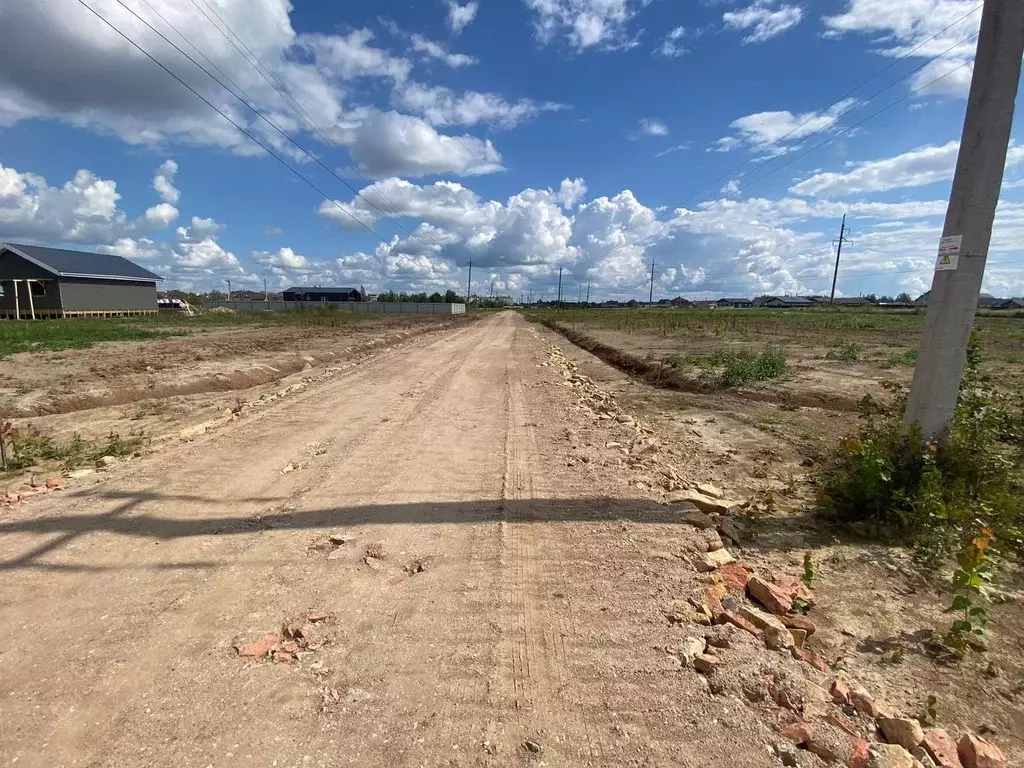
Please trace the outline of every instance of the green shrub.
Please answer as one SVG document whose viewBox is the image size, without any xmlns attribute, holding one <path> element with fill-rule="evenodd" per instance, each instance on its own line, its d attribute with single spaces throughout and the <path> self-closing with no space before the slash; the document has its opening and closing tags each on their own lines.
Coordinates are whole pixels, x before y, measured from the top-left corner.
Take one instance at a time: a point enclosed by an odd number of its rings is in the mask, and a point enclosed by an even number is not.
<svg viewBox="0 0 1024 768">
<path fill-rule="evenodd" d="M 830 349 L 825 359 L 848 362 L 857 362 L 860 358 L 860 349 L 857 344 L 850 342 Z"/>
<path fill-rule="evenodd" d="M 834 456 L 825 465 L 821 479 L 823 502 L 835 517 L 850 522 L 871 521 L 911 537 L 923 562 L 934 564 L 985 528 L 994 532 L 993 547 L 1005 552 L 1021 552 L 1024 539 L 1024 507 L 1020 487 L 1024 474 L 1024 409 L 1021 396 L 1000 393 L 979 376 L 980 345 L 972 338 L 954 420 L 945 446 L 925 442 L 918 429 L 902 430 L 908 394 L 900 385 L 888 383 L 893 400 L 885 405 L 867 395 L 861 403 L 861 422 L 856 434 L 842 441 Z"/>
<path fill-rule="evenodd" d="M 720 350 L 712 355 L 696 360 L 695 364 L 704 369 L 704 377 L 711 380 L 720 388 L 727 388 L 750 382 L 768 380 L 778 378 L 786 374 L 788 368 L 785 350 L 768 345 L 762 352 Z"/>
<path fill-rule="evenodd" d="M 882 368 L 891 368 L 902 365 L 905 366 L 915 366 L 918 356 L 918 349 L 911 349 L 903 352 L 889 354 L 884 360 L 882 364 Z"/>
<path fill-rule="evenodd" d="M 132 435 L 125 439 L 115 432 L 111 432 L 104 441 L 87 441 L 76 433 L 67 443 L 60 443 L 30 427 L 22 429 L 11 427 L 9 423 L 4 430 L 9 444 L 7 470 L 27 469 L 47 460 L 61 461 L 63 467 L 67 469 L 94 463 L 104 456 L 122 457 L 134 453 L 144 444 L 143 435 Z"/>
</svg>

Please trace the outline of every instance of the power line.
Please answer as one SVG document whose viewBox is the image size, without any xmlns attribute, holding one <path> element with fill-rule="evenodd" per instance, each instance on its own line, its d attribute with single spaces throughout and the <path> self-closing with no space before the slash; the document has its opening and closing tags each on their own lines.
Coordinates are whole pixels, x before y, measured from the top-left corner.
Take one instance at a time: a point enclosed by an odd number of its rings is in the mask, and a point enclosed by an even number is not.
<svg viewBox="0 0 1024 768">
<path fill-rule="evenodd" d="M 965 62 L 958 67 L 948 72 L 923 86 L 911 91 L 877 112 L 873 113 L 866 118 L 838 132 L 828 141 L 821 143 L 777 166 L 748 184 L 740 188 L 745 188 L 763 179 L 813 151 L 826 145 L 872 118 L 950 75 L 962 67 L 966 66 L 971 62 Z M 975 32 L 946 49 L 882 88 L 876 91 L 864 101 L 855 105 L 840 113 L 828 124 L 802 138 L 808 138 L 820 133 L 834 125 L 839 119 L 869 103 L 873 99 L 922 70 L 930 64 L 936 61 L 964 43 L 976 37 L 979 33 Z M 670 223 L 657 221 L 648 226 L 646 232 L 641 233 L 636 239 L 612 249 L 607 256 L 625 248 L 638 246 L 642 240 L 646 239 L 655 234 L 663 234 Z M 683 207 L 702 193 L 743 166 L 750 162 L 748 158 L 711 182 L 699 188 L 693 193 L 673 207 Z M 737 177 L 736 180 L 742 179 L 776 159 L 780 155 L 775 155 L 766 158 L 749 170 Z M 779 141 L 795 132 L 796 127 L 787 134 L 761 149 L 762 153 L 777 145 Z M 805 125 L 826 110 L 821 110 L 802 124 Z M 827 107 L 840 103 L 842 99 Z M 924 42 L 926 43 L 938 35 Z M 962 21 L 966 16 L 956 22 Z"/>
<path fill-rule="evenodd" d="M 829 110 L 843 102 L 857 91 L 912 55 L 917 51 L 982 8 L 983 4 L 980 4 L 941 30 L 891 62 L 851 89 L 827 106 L 811 114 L 802 122 L 760 150 L 763 153 L 773 148 L 816 119 L 826 114 Z M 906 74 L 866 99 L 865 103 L 926 66 L 930 63 L 978 34 L 974 33 Z M 751 161 L 749 157 L 696 191 L 680 204 L 684 204 L 727 177 Z M 833 125 L 837 120 L 860 106 L 860 103 L 838 114 L 829 125 Z M 772 160 L 774 156 L 767 159 Z"/>
<path fill-rule="evenodd" d="M 290 94 L 239 35 L 231 27 L 207 0 L 198 0 L 218 19 L 219 25 L 214 23 L 198 4 L 196 0 L 190 0 L 193 4 L 207 20 L 235 49 L 278 94 L 299 113 L 326 146 L 335 147 L 335 143 L 312 117 Z M 348 187 L 352 190 L 397 227 L 425 247 L 429 247 L 408 230 L 373 204 L 361 191 L 355 191 L 353 187 Z M 375 191 L 385 205 L 392 206 L 390 200 L 379 189 Z M 248 55 L 244 54 L 231 38 L 237 41 Z M 360 175 L 362 181 L 370 182 Z"/>
<path fill-rule="evenodd" d="M 352 185 L 292 137 L 258 107 L 258 103 L 242 89 L 235 84 L 242 96 L 235 92 L 187 53 L 121 0 L 114 0 L 123 8 L 178 52 L 271 127 L 286 140 L 355 194 L 366 202 L 383 217 L 392 223 L 403 232 L 429 250 L 429 246 L 418 238 L 366 197 Z M 166 24 L 198 51 L 197 47 L 192 43 L 172 24 L 161 16 Z M 378 239 L 384 240 L 375 231 L 364 223 L 360 222 L 366 228 L 370 229 Z M 350 217 L 358 221 L 356 216 L 350 213 Z"/>
<path fill-rule="evenodd" d="M 901 102 L 928 88 L 971 63 L 963 62 L 962 64 L 940 76 L 897 99 L 859 121 L 841 130 L 828 139 L 779 165 L 749 183 L 741 188 L 746 188 L 758 182 L 816 150 L 833 142 L 841 136 L 870 120 Z M 638 242 L 634 241 L 617 247 L 608 252 L 607 256 L 627 247 L 641 247 Z M 672 219 L 667 222 L 659 222 L 663 231 L 667 230 L 672 223 Z M 645 239 L 641 237 L 636 240 Z"/>
<path fill-rule="evenodd" d="M 741 188 L 743 189 L 762 180 L 768 176 L 789 165 L 814 151 L 830 144 L 840 137 L 900 103 L 946 78 L 973 62 L 965 61 L 958 66 L 940 76 L 917 88 L 870 114 L 866 117 L 837 132 L 827 140 L 816 145 L 802 153 L 794 156 Z"/>
<path fill-rule="evenodd" d="M 374 230 L 356 217 L 332 198 L 318 186 L 300 173 L 266 145 L 221 110 L 195 89 L 146 50 L 110 21 L 83 0 L 78 0 L 79 3 L 149 59 L 191 92 L 282 165 L 361 226 L 366 229 L 385 246 L 392 247 Z"/>
</svg>

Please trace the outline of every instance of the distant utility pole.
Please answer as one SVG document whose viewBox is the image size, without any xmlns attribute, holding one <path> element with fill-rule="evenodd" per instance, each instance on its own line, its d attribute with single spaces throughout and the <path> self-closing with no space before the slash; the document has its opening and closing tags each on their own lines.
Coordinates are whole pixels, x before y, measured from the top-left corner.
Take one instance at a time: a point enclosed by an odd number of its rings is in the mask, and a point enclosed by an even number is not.
<svg viewBox="0 0 1024 768">
<path fill-rule="evenodd" d="M 840 234 L 838 240 L 835 265 L 829 304 L 834 304 L 835 293 L 842 246 L 844 242 L 846 231 L 845 222 L 846 214 L 843 214 Z"/>
<path fill-rule="evenodd" d="M 561 266 L 559 269 L 558 292 L 557 305 L 561 308 L 562 298 L 562 275 L 563 269 Z"/>
<path fill-rule="evenodd" d="M 494 294 L 494 282 L 492 279 L 490 286 L 490 298 L 492 298 L 493 300 Z"/>
<path fill-rule="evenodd" d="M 650 286 L 649 307 L 653 307 L 653 294 L 655 271 L 655 262 L 653 258 L 652 260 L 651 275 Z"/>
<path fill-rule="evenodd" d="M 471 259 L 468 263 L 468 270 L 467 289 L 466 300 L 467 306 L 470 302 L 471 292 L 472 264 L 473 266 Z"/>
<path fill-rule="evenodd" d="M 1004 170 L 1024 52 L 1024 19 L 1019 0 L 985 0 L 968 102 L 953 184 L 928 301 L 924 331 L 905 416 L 905 429 L 918 423 L 925 440 L 945 440 L 952 422 L 983 277 Z"/>
<path fill-rule="evenodd" d="M 226 282 L 228 286 L 228 294 L 227 301 L 231 302 L 232 289 L 230 280 L 226 280 Z"/>
<path fill-rule="evenodd" d="M 265 296 L 265 302 L 269 304 L 269 295 L 267 287 L 267 282 L 265 277 L 264 276 L 263 280 Z"/>
<path fill-rule="evenodd" d="M 588 280 L 587 287 L 586 298 L 586 302 L 589 306 L 590 300 L 590 295 L 591 281 Z"/>
</svg>

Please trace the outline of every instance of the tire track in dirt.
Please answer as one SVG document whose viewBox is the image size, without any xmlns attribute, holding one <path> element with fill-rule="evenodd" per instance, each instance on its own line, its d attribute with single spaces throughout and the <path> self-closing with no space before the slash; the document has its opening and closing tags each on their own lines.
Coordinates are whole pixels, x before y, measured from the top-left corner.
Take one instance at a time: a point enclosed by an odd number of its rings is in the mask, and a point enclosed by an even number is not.
<svg viewBox="0 0 1024 768">
<path fill-rule="evenodd" d="M 538 451 L 533 427 L 526 421 L 521 376 L 514 364 L 509 364 L 505 378 L 507 435 L 506 440 L 506 468 L 503 487 L 506 514 L 504 544 L 508 554 L 503 576 L 506 581 L 507 609 L 510 615 L 509 635 L 511 684 L 525 737 L 541 744 L 546 762 L 554 758 L 586 760 L 590 766 L 603 761 L 603 749 L 577 702 L 573 701 L 564 675 L 569 663 L 564 639 L 567 631 L 562 618 L 548 608 L 552 599 L 549 580 L 565 585 L 560 562 L 544 561 L 552 550 L 537 529 L 548 530 L 551 523 L 538 521 L 529 510 L 529 501 L 534 498 L 534 464 Z"/>
<path fill-rule="evenodd" d="M 271 529 L 288 526 L 289 513 L 301 507 L 303 498 L 314 489 L 329 486 L 332 477 L 346 474 L 346 469 L 365 461 L 373 462 L 396 432 L 421 419 L 451 387 L 451 382 L 472 357 L 468 354 L 450 354 L 448 359 L 439 358 L 437 344 L 451 344 L 453 349 L 463 349 L 470 333 L 477 336 L 469 342 L 478 347 L 484 335 L 472 326 L 417 351 L 406 363 L 418 364 L 425 374 L 410 390 L 394 387 L 394 373 L 378 363 L 349 372 L 344 378 L 330 380 L 326 386 L 304 391 L 294 400 L 277 402 L 232 433 L 212 433 L 204 442 L 208 451 L 220 443 L 219 462 L 234 465 L 234 451 L 225 449 L 224 443 L 245 442 L 246 434 L 259 432 L 258 423 L 272 420 L 273 413 L 288 412 L 290 424 L 301 425 L 306 418 L 315 421 L 348 398 L 344 386 L 355 377 L 369 378 L 364 387 L 392 380 L 392 387 L 378 389 L 374 413 L 388 413 L 387 421 L 373 420 L 362 430 L 343 433 L 348 439 L 335 443 L 331 451 L 338 459 L 318 466 L 315 475 L 301 478 L 303 482 L 287 499 L 236 518 L 240 526 L 251 520 L 252 533 L 217 539 L 218 559 L 228 565 L 211 581 L 195 582 L 185 570 L 161 587 L 164 605 L 189 605 L 194 612 L 184 618 L 177 612 L 160 612 L 149 625 L 134 623 L 132 630 L 138 644 L 146 650 L 120 666 L 116 678 L 84 683 L 87 688 L 95 687 L 107 701 L 131 700 L 130 692 L 140 679 L 153 679 L 166 661 L 165 638 L 202 637 L 204 627 L 215 625 L 218 611 L 235 600 L 239 584 L 251 578 L 252 568 L 274 562 L 281 554 L 277 540 L 260 537 Z M 95 725 L 85 722 L 90 715 L 84 710 L 67 716 L 56 732 L 82 745 L 98 740 Z M 272 444 L 277 466 L 294 456 L 296 450 L 314 434 L 296 426 L 291 437 Z M 181 645 L 199 654 L 206 644 L 200 639 L 181 640 Z M 112 591 L 116 591 L 117 574 L 112 572 L 99 577 Z M 376 496 L 385 499 L 397 473 L 390 474 L 391 481 L 380 485 Z M 275 471 L 265 482 L 272 486 L 288 481 Z M 131 511 L 131 515 L 146 515 L 150 501 Z M 242 496 L 255 496 L 253 486 L 238 486 Z M 219 497 L 220 503 L 232 503 L 230 490 Z M 183 446 L 189 454 L 199 454 L 194 445 Z M 92 506 L 87 495 L 78 504 Z M 102 675 L 102 669 L 94 668 L 92 675 Z M 145 560 L 164 557 L 154 553 Z M 181 590 L 171 586 L 176 580 Z"/>
</svg>

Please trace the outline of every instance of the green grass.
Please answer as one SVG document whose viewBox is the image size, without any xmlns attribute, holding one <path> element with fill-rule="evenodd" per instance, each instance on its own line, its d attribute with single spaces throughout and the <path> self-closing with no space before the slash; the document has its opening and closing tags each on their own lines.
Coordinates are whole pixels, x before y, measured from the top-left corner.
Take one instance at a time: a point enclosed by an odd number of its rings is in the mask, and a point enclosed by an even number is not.
<svg viewBox="0 0 1024 768">
<path fill-rule="evenodd" d="M 289 312 L 202 313 L 191 317 L 183 314 L 169 313 L 151 317 L 0 322 L 0 359 L 22 352 L 58 351 L 70 349 L 87 349 L 102 342 L 153 340 L 185 335 L 198 330 L 229 327 L 250 326 L 264 327 L 297 326 L 339 327 L 386 318 L 397 317 L 406 320 L 414 316 L 393 316 L 318 309 Z"/>
<path fill-rule="evenodd" d="M 860 358 L 860 347 L 856 344 L 851 342 L 840 345 L 829 350 L 826 355 L 826 359 L 831 360 L 849 362 L 857 362 Z"/>
<path fill-rule="evenodd" d="M 661 309 L 594 309 L 526 310 L 556 322 L 631 332 L 655 331 L 689 333 L 706 336 L 735 336 L 750 332 L 763 335 L 799 336 L 808 331 L 828 332 L 834 335 L 854 331 L 921 331 L 924 315 L 912 311 L 900 313 L 883 311 L 824 308 L 801 310 L 781 310 L 754 308 L 741 310 Z"/>
<path fill-rule="evenodd" d="M 527 313 L 562 324 L 583 328 L 612 330 L 629 333 L 657 333 L 661 335 L 684 335 L 688 338 L 775 339 L 787 343 L 798 341 L 804 345 L 816 341 L 822 346 L 833 346 L 837 337 L 862 342 L 867 338 L 908 346 L 917 344 L 924 325 L 924 310 L 883 310 L 872 308 L 842 308 L 818 307 L 813 309 L 781 310 L 761 308 L 734 310 L 677 309 L 671 308 L 645 309 L 526 309 Z M 1024 317 L 978 315 L 975 328 L 986 333 L 986 346 L 1024 343 Z"/>
<path fill-rule="evenodd" d="M 20 429 L 16 428 L 8 428 L 7 437 L 9 444 L 8 470 L 13 471 L 32 467 L 46 460 L 60 461 L 64 469 L 72 469 L 79 466 L 93 464 L 105 456 L 123 457 L 132 454 L 143 445 L 145 438 L 141 435 L 132 435 L 124 439 L 117 432 L 111 432 L 104 441 L 87 441 L 76 434 L 67 443 L 59 443 L 35 430 L 30 427 Z"/>
<path fill-rule="evenodd" d="M 709 356 L 691 358 L 692 362 L 704 371 L 704 377 L 712 381 L 720 388 L 728 388 L 751 382 L 770 380 L 782 377 L 788 370 L 786 354 L 782 348 L 769 346 L 759 353 L 745 350 L 736 351 L 728 350 L 721 350 Z"/>
<path fill-rule="evenodd" d="M 889 354 L 882 362 L 881 367 L 886 368 L 891 368 L 899 366 L 915 366 L 918 358 L 918 349 L 911 349 L 903 352 Z"/>
<path fill-rule="evenodd" d="M 175 335 L 175 331 L 157 329 L 151 322 L 115 319 L 77 319 L 73 320 L 9 321 L 0 323 L 0 359 L 21 352 L 56 351 L 68 349 L 87 349 L 100 342 L 141 340 L 167 337 Z"/>
</svg>

